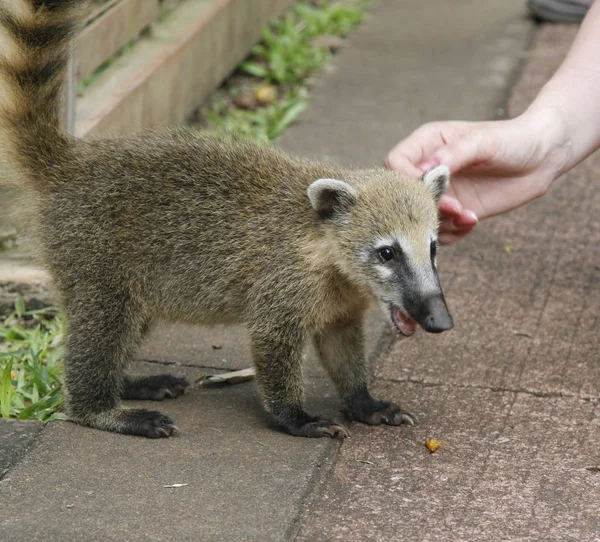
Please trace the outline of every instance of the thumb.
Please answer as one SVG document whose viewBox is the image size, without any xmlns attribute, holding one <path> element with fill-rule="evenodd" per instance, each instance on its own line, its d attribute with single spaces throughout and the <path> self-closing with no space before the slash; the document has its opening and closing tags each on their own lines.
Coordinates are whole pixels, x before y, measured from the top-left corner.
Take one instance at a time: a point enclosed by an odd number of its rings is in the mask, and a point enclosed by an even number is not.
<svg viewBox="0 0 600 542">
<path fill-rule="evenodd" d="M 493 155 L 494 151 L 493 144 L 486 138 L 479 133 L 466 136 L 458 140 L 437 149 L 433 155 L 420 162 L 418 166 L 421 170 L 426 171 L 441 164 L 445 165 L 450 169 L 451 173 L 455 173 L 473 164 L 483 162 L 490 159 Z"/>
</svg>

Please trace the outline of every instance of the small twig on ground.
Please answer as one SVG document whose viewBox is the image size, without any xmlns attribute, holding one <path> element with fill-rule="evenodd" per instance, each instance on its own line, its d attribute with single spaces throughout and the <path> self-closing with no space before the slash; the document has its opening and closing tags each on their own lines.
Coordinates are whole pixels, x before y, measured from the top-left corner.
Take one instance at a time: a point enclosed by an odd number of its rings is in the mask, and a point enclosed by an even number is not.
<svg viewBox="0 0 600 542">
<path fill-rule="evenodd" d="M 513 335 L 518 336 L 520 336 L 530 338 L 534 338 L 533 335 L 530 334 L 526 332 L 520 331 L 513 331 Z"/>
</svg>

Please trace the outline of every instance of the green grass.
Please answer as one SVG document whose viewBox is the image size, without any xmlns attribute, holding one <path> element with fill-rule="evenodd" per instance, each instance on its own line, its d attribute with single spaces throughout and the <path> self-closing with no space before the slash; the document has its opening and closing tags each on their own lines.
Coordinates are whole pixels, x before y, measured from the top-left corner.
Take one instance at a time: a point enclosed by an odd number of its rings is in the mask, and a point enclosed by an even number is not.
<svg viewBox="0 0 600 542">
<path fill-rule="evenodd" d="M 61 345 L 64 332 L 64 318 L 56 308 L 51 307 L 27 312 L 22 297 L 15 302 L 15 311 L 0 321 L 0 414 L 2 418 L 34 419 L 46 422 L 55 419 L 67 419 L 60 411 L 63 401 L 60 378 L 62 373 L 61 354 Z"/>
<path fill-rule="evenodd" d="M 213 100 L 202 112 L 218 131 L 242 134 L 267 143 L 274 142 L 288 126 L 293 123 L 309 103 L 309 91 L 310 77 L 322 70 L 333 54 L 325 47 L 314 43 L 314 39 L 323 36 L 345 37 L 347 33 L 364 20 L 367 0 L 346 0 L 337 2 L 324 2 L 318 6 L 307 2 L 299 2 L 280 19 L 264 29 L 261 42 L 252 49 L 249 59 L 238 67 L 239 72 L 256 78 L 256 86 L 270 84 L 276 86 L 279 99 L 272 103 L 249 111 L 236 108 L 233 103 L 217 99 Z"/>
<path fill-rule="evenodd" d="M 330 59 L 331 53 L 325 48 L 310 43 L 317 37 L 325 35 L 343 37 L 364 19 L 364 1 L 355 1 L 335 3 L 324 2 L 320 7 L 304 2 L 296 4 L 293 9 L 278 21 L 265 29 L 262 34 L 262 42 L 252 49 L 251 60 L 242 64 L 240 70 L 251 75 L 279 84 L 300 83 L 323 68 L 324 64 Z"/>
<path fill-rule="evenodd" d="M 206 110 L 205 114 L 222 133 L 252 138 L 264 144 L 270 144 L 291 124 L 309 104 L 307 89 L 301 88 L 287 91 L 283 99 L 275 101 L 271 104 L 253 111 L 237 109 L 222 101 L 213 102 L 210 109 Z"/>
</svg>

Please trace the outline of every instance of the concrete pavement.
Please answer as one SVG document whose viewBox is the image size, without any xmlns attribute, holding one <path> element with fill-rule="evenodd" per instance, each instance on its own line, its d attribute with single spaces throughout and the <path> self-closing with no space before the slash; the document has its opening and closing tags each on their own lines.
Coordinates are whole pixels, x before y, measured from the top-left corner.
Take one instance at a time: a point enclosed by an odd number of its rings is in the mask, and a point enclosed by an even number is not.
<svg viewBox="0 0 600 542">
<path fill-rule="evenodd" d="M 423 420 L 417 428 L 352 426 L 352 438 L 343 443 L 292 438 L 270 429 L 252 383 L 216 390 L 196 388 L 184 397 L 157 406 L 175 418 L 185 434 L 171 439 L 152 441 L 104 433 L 62 422 L 49 423 L 30 452 L 0 481 L 0 540 L 285 540 L 420 540 L 429 539 L 596 540 L 600 538 L 599 365 L 599 224 L 593 212 L 600 202 L 590 180 L 600 169 L 599 159 L 586 162 L 543 201 L 481 226 L 476 236 L 441 253 L 442 279 L 457 326 L 451 333 L 434 337 L 423 334 L 391 345 L 375 312 L 370 324 L 376 394 L 399 401 Z M 379 164 L 394 142 L 424 121 L 442 118 L 491 118 L 501 113 L 532 34 L 521 0 L 435 2 L 379 0 L 367 21 L 335 59 L 332 71 L 317 81 L 314 103 L 282 139 L 285 149 L 362 165 Z M 138 372 L 185 374 L 191 378 L 216 370 L 248 366 L 243 331 L 162 326 L 139 353 Z M 573 32 L 554 26 L 539 33 L 532 56 L 510 102 L 513 112 L 524 106 L 564 52 Z M 335 413 L 340 403 L 309 353 L 308 392 L 310 409 Z M 428 436 L 449 442 L 432 455 L 423 445 Z"/>
</svg>

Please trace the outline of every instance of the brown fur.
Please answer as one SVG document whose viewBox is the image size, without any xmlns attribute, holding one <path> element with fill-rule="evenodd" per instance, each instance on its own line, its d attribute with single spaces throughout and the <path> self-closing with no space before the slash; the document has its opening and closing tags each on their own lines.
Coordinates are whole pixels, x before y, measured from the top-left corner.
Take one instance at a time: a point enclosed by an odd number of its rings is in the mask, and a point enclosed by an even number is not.
<svg viewBox="0 0 600 542">
<path fill-rule="evenodd" d="M 0 11 L 4 39 L 13 40 L 0 64 L 0 86 L 9 92 L 0 112 L 0 141 L 6 150 L 5 164 L 13 182 L 28 190 L 44 261 L 53 278 L 68 317 L 66 380 L 69 414 L 75 421 L 102 429 L 154 437 L 170 435 L 173 422 L 161 413 L 122 408 L 120 397 L 158 398 L 181 393 L 183 382 L 141 380 L 125 376 L 125 369 L 150 326 L 159 318 L 201 324 L 243 324 L 248 328 L 257 374 L 267 408 L 289 433 L 307 436 L 346 435 L 344 427 L 310 416 L 303 411 L 301 356 L 304 343 L 312 338 L 326 367 L 354 416 L 369 423 L 404 423 L 412 420 L 396 406 L 373 400 L 368 393 L 362 330 L 362 315 L 379 282 L 371 261 L 365 261 L 364 250 L 375 238 L 395 232 L 425 240 L 426 232 L 438 228 L 434 197 L 422 182 L 382 170 L 349 170 L 291 157 L 277 150 L 243 142 L 232 143 L 184 129 L 142 133 L 121 139 L 77 140 L 59 131 L 59 88 L 67 58 L 68 40 L 79 20 L 78 1 L 30 2 L 20 1 L 21 16 L 3 6 Z M 307 187 L 318 178 L 342 179 L 359 194 L 351 207 L 325 219 L 316 212 L 307 196 Z M 420 249 L 427 260 L 428 241 Z"/>
</svg>

